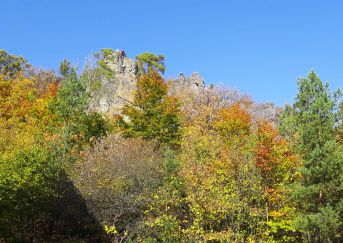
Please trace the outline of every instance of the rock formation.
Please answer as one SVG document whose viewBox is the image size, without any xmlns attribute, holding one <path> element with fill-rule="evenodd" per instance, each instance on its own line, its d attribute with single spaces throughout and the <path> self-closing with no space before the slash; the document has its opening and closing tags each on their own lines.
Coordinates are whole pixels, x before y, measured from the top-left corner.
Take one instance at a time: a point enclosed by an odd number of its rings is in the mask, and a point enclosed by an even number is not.
<svg viewBox="0 0 343 243">
<path fill-rule="evenodd" d="M 103 78 L 98 88 L 91 92 L 92 99 L 91 104 L 91 109 L 103 113 L 110 115 L 116 114 L 120 114 L 123 106 L 133 101 L 137 80 L 137 66 L 135 61 L 127 57 L 124 51 L 120 50 L 115 50 L 106 63 L 106 64 L 115 75 L 111 78 Z M 176 95 L 186 97 L 190 94 L 197 94 L 205 89 L 205 84 L 203 79 L 198 73 L 194 72 L 187 78 L 182 72 L 177 79 L 168 81 L 169 87 L 169 95 Z M 261 104 L 255 104 L 249 111 L 253 117 L 257 117 L 260 119 L 267 120 L 276 123 L 278 114 L 280 110 L 270 103 L 263 103 Z"/>
<path fill-rule="evenodd" d="M 100 84 L 97 90 L 91 90 L 91 109 L 97 111 L 108 114 L 118 114 L 123 106 L 129 102 L 131 102 L 133 98 L 133 94 L 136 88 L 136 66 L 135 61 L 130 59 L 126 56 L 125 52 L 120 50 L 116 50 L 107 62 L 107 65 L 114 74 L 113 78 L 104 78 L 100 80 Z"/>
<path fill-rule="evenodd" d="M 92 100 L 91 105 L 91 109 L 108 114 L 119 114 L 124 105 L 133 101 L 133 96 L 136 89 L 137 75 L 137 67 L 135 61 L 127 57 L 124 51 L 120 50 L 116 50 L 106 63 L 111 70 L 115 74 L 113 78 L 106 78 L 102 79 L 98 89 L 91 92 Z M 205 84 L 199 73 L 194 73 L 189 77 L 185 77 L 182 72 L 177 79 L 168 81 L 170 88 L 169 93 L 174 95 L 177 91 L 190 92 L 195 93 L 204 88 Z"/>
<path fill-rule="evenodd" d="M 169 81 L 170 87 L 170 91 L 169 89 L 170 94 L 175 94 L 182 91 L 185 92 L 197 93 L 201 90 L 205 88 L 205 83 L 201 76 L 196 72 L 195 73 L 194 71 L 190 77 L 186 77 L 183 73 L 180 73 L 178 79 Z"/>
</svg>

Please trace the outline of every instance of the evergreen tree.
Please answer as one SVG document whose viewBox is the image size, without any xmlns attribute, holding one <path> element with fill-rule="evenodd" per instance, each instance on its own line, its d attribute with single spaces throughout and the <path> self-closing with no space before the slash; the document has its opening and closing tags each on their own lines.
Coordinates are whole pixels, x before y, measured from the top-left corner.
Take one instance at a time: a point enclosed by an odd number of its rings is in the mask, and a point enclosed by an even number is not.
<svg viewBox="0 0 343 243">
<path fill-rule="evenodd" d="M 71 63 L 66 59 L 65 59 L 60 63 L 59 70 L 60 74 L 64 77 L 67 77 L 72 71 Z"/>
<path fill-rule="evenodd" d="M 299 206 L 300 215 L 296 220 L 299 230 L 303 232 L 306 239 L 310 242 L 331 242 L 336 239 L 343 239 L 339 234 L 341 227 L 341 221 L 343 214 L 343 189 L 342 185 L 343 165 L 343 147 L 337 143 L 335 135 L 336 114 L 335 112 L 337 104 L 336 97 L 330 94 L 328 83 L 323 84 L 314 71 L 311 71 L 307 77 L 299 79 L 298 84 L 298 93 L 294 105 L 287 107 L 281 120 L 281 130 L 290 140 L 294 140 L 294 149 L 301 155 L 303 162 L 301 170 L 303 179 L 301 184 L 297 186 L 294 193 Z"/>
<path fill-rule="evenodd" d="M 51 103 L 50 108 L 55 115 L 56 119 L 61 125 L 63 129 L 60 131 L 68 144 L 71 145 L 79 145 L 86 144 L 93 138 L 105 135 L 106 131 L 106 125 L 104 119 L 97 113 L 88 111 L 88 105 L 90 97 L 87 91 L 85 82 L 77 76 L 75 69 L 70 69 L 67 74 L 66 78 L 58 91 L 58 93 Z"/>
<path fill-rule="evenodd" d="M 145 74 L 151 70 L 153 70 L 159 72 L 163 74 L 165 71 L 165 63 L 164 65 L 165 56 L 163 55 L 157 55 L 157 56 L 151 53 L 145 52 L 141 54 L 137 56 L 136 55 L 137 71 L 137 76 L 139 76 Z"/>
</svg>

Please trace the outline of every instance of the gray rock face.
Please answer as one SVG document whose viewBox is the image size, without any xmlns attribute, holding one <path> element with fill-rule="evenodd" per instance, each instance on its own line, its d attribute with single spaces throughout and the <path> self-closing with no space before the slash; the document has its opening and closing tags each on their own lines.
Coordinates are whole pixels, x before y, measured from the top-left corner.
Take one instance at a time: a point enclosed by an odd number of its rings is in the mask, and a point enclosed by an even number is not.
<svg viewBox="0 0 343 243">
<path fill-rule="evenodd" d="M 107 65 L 114 73 L 114 77 L 109 79 L 107 78 L 101 79 L 99 87 L 91 92 L 91 96 L 92 96 L 90 109 L 96 111 L 109 115 L 120 114 L 123 106 L 132 102 L 137 88 L 137 67 L 135 61 L 127 57 L 124 51 L 116 50 L 108 60 Z M 194 72 L 188 78 L 182 73 L 180 73 L 177 79 L 168 81 L 169 87 L 169 94 L 178 96 L 179 97 L 189 97 L 190 94 L 197 94 L 201 95 L 202 91 L 206 91 L 204 80 L 202 78 L 198 73 Z M 278 115 L 280 112 L 280 108 L 275 107 L 273 103 L 264 103 L 260 104 L 254 104 L 249 110 L 250 113 L 255 120 L 265 120 L 276 124 Z M 226 97 L 237 96 L 235 92 L 229 94 L 225 94 Z"/>
<path fill-rule="evenodd" d="M 196 72 L 193 72 L 190 77 L 186 77 L 183 73 L 180 73 L 178 79 L 170 81 L 170 94 L 174 94 L 178 92 L 188 92 L 197 93 L 201 90 L 205 88 L 205 83 L 201 76 Z"/>
<path fill-rule="evenodd" d="M 133 95 L 136 89 L 136 81 L 137 83 L 136 75 L 137 71 L 135 61 L 127 57 L 124 51 L 116 50 L 113 55 L 110 59 L 107 64 L 110 69 L 115 73 L 114 78 L 109 79 L 105 78 L 101 80 L 100 88 L 96 90 L 91 92 L 92 101 L 91 102 L 91 109 L 102 113 L 111 114 L 119 114 L 123 106 L 133 100 Z"/>
<path fill-rule="evenodd" d="M 110 58 L 114 61 L 109 61 L 108 65 L 118 76 L 131 78 L 131 76 L 135 76 L 137 69 L 135 61 L 127 57 L 124 51 L 122 50 L 116 50 L 114 53 L 112 58 Z"/>
<path fill-rule="evenodd" d="M 108 79 L 104 78 L 101 82 L 98 89 L 91 92 L 91 110 L 92 110 L 111 115 L 116 114 L 120 114 L 123 106 L 133 101 L 135 91 L 137 87 L 137 67 L 135 61 L 127 57 L 124 51 L 120 50 L 116 50 L 107 62 L 107 66 L 115 73 L 114 78 Z M 174 95 L 178 92 L 189 92 L 196 93 L 205 87 L 204 81 L 198 73 L 194 73 L 189 77 L 185 77 L 182 72 L 177 79 L 169 81 L 170 86 L 169 93 Z"/>
</svg>

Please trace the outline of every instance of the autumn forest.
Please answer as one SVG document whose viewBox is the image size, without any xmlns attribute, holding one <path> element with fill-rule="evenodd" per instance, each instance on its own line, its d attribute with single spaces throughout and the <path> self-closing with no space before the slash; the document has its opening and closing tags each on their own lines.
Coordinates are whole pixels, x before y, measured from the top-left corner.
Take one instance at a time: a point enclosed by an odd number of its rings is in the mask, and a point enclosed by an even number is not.
<svg viewBox="0 0 343 243">
<path fill-rule="evenodd" d="M 209 85 L 197 92 L 178 90 L 170 91 L 170 82 L 165 77 L 165 56 L 143 53 L 135 57 L 137 82 L 132 102 L 128 102 L 115 114 L 107 114 L 91 108 L 94 90 L 105 80 L 114 80 L 117 74 L 108 66 L 113 50 L 104 48 L 94 55 L 94 65 L 81 68 L 63 59 L 55 71 L 37 69 L 23 57 L 0 50 L 0 242 L 328 242 L 343 242 L 343 110 L 342 93 L 338 90 L 330 90 L 329 83 L 323 82 L 314 70 L 308 70 L 308 75 L 296 80 L 298 89 L 292 104 L 277 108 L 273 118 L 255 110 L 256 104 L 249 96 L 220 85 Z"/>
</svg>

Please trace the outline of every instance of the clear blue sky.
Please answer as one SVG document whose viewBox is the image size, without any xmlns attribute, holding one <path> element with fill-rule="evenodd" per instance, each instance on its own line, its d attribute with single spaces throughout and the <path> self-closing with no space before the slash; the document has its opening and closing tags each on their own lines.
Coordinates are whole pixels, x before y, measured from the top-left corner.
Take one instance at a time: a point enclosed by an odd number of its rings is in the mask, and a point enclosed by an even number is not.
<svg viewBox="0 0 343 243">
<path fill-rule="evenodd" d="M 296 93 L 296 82 L 298 77 L 306 75 L 310 69 L 314 68 L 323 80 L 329 80 L 332 88 L 343 87 L 343 1 L 289 0 L 238 0 L 234 1 L 180 0 L 119 0 L 1 0 L 0 29 L 0 47 L 11 53 L 24 56 L 35 66 L 57 70 L 58 63 L 65 57 L 81 65 L 86 57 L 102 48 L 124 49 L 131 58 L 145 51 L 166 55 L 167 72 L 165 77 L 175 77 L 180 71 L 188 75 L 197 70 L 204 78 L 207 84 L 221 82 L 251 96 L 258 102 L 272 101 L 279 105 L 292 101 Z"/>
</svg>

